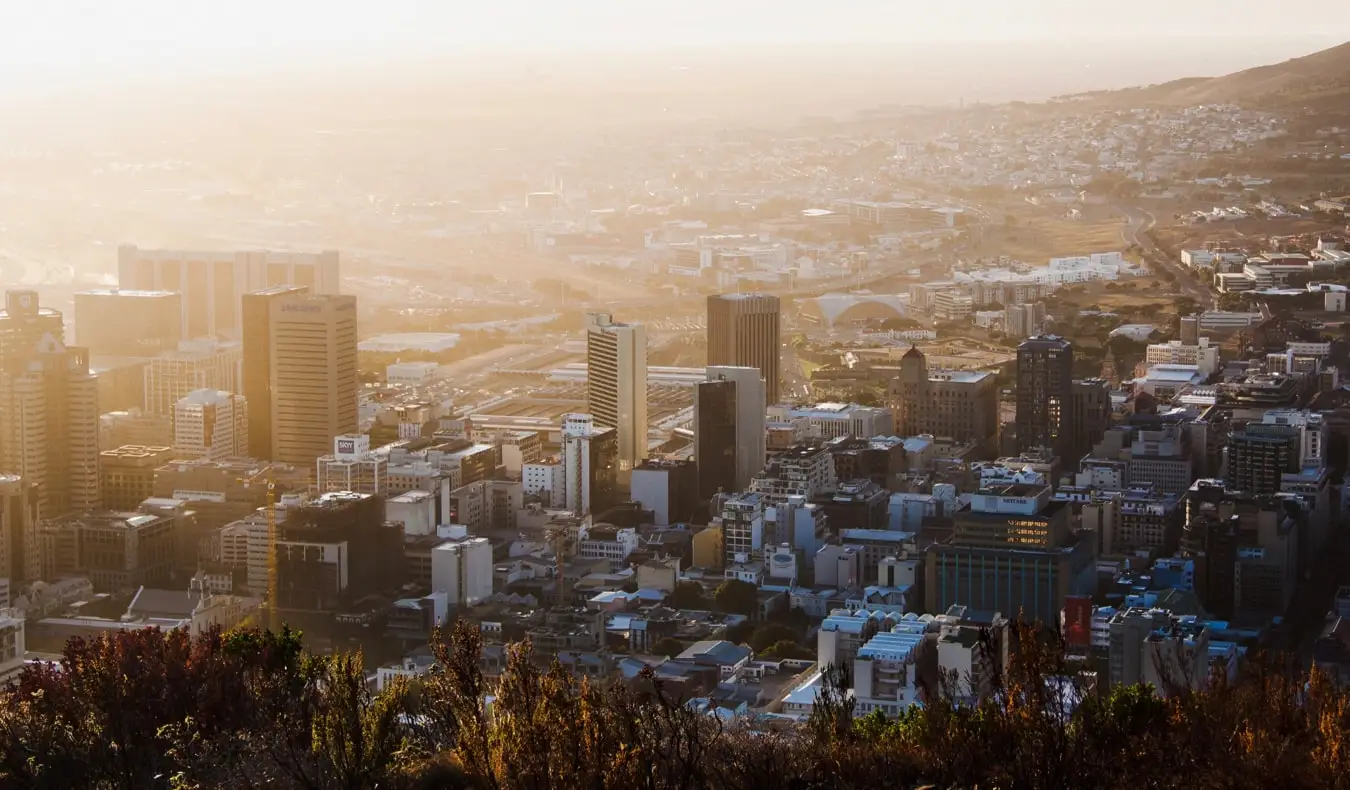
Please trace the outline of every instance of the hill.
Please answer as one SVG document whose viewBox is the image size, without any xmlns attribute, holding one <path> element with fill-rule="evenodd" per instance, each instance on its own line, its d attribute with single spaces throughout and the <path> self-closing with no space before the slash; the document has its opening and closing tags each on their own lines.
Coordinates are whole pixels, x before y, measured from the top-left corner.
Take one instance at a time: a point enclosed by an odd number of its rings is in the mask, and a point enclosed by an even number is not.
<svg viewBox="0 0 1350 790">
<path fill-rule="evenodd" d="M 1151 86 L 1093 93 L 1070 97 L 1082 101 L 1104 101 L 1113 103 L 1185 105 L 1228 103 L 1271 109 L 1306 107 L 1314 109 L 1342 109 L 1350 99 L 1350 41 L 1332 48 L 1280 63 L 1257 67 L 1214 78 L 1187 78 Z"/>
</svg>

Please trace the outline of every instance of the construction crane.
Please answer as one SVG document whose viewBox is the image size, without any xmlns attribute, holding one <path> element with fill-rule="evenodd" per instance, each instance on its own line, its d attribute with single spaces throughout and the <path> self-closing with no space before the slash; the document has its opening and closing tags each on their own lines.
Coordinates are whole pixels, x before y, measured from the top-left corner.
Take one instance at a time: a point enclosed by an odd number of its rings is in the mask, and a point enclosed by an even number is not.
<svg viewBox="0 0 1350 790">
<path fill-rule="evenodd" d="M 278 586 L 277 539 L 276 508 L 276 484 L 269 467 L 266 477 L 266 505 L 265 509 L 267 530 L 267 574 L 266 613 L 264 628 L 275 630 L 279 629 L 280 625 L 277 613 Z M 237 478 L 247 489 L 255 481 L 250 478 Z"/>
</svg>

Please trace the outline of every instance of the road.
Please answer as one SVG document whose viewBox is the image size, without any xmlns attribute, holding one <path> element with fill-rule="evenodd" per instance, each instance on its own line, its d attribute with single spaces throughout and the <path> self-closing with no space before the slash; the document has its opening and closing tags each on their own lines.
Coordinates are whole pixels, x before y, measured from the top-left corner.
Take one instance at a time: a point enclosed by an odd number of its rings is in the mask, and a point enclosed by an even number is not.
<svg viewBox="0 0 1350 790">
<path fill-rule="evenodd" d="M 1139 207 L 1117 205 L 1116 209 L 1126 216 L 1126 226 L 1122 231 L 1122 239 L 1127 246 L 1133 244 L 1142 249 L 1145 260 L 1153 267 L 1170 272 L 1176 277 L 1175 286 L 1186 296 L 1192 299 L 1203 309 L 1213 309 L 1217 298 L 1209 286 L 1197 280 L 1192 273 L 1158 247 L 1151 234 L 1157 222 L 1156 218 L 1151 212 Z"/>
</svg>

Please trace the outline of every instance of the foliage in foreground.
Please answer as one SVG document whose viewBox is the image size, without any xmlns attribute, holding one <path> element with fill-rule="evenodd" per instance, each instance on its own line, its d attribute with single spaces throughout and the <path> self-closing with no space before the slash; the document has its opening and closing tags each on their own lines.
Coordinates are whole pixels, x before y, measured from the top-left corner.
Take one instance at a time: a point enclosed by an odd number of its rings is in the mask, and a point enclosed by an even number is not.
<svg viewBox="0 0 1350 790">
<path fill-rule="evenodd" d="M 448 639 L 436 641 L 437 670 L 414 685 L 396 682 L 378 694 L 369 690 L 359 655 L 321 657 L 305 653 L 295 633 L 217 632 L 192 641 L 184 632 L 139 631 L 92 642 L 71 642 L 60 665 L 30 668 L 0 699 L 0 788 L 492 788 L 902 788 L 927 785 L 945 788 L 1335 787 L 1350 784 L 1350 698 L 1320 674 L 1296 679 L 1255 669 L 1238 683 L 1162 700 L 1144 688 L 1122 688 L 1100 699 L 1090 696 L 1070 714 L 1048 679 L 1065 669 L 1058 652 L 1023 637 L 1011 669 L 989 701 L 975 707 L 952 705 L 937 692 L 897 721 L 873 715 L 854 722 L 849 699 L 828 688 L 809 723 L 757 731 L 698 713 L 670 698 L 652 677 L 602 686 L 572 679 L 561 667 L 539 669 L 524 645 L 512 646 L 502 677 L 490 683 L 479 670 L 480 635 L 462 623 Z"/>
</svg>

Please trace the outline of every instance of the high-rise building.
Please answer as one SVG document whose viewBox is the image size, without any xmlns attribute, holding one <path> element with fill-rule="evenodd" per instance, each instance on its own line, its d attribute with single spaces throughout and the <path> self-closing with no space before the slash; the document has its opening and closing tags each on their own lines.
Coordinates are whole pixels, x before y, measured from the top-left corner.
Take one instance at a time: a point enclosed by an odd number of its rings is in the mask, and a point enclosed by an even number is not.
<svg viewBox="0 0 1350 790">
<path fill-rule="evenodd" d="M 612 428 L 600 428 L 592 415 L 582 414 L 569 414 L 564 417 L 563 434 L 563 461 L 565 480 L 565 507 L 580 516 L 595 513 L 602 513 L 617 503 L 618 451 L 617 432 Z"/>
<path fill-rule="evenodd" d="M 1283 475 L 1300 471 L 1300 454 L 1301 434 L 1297 427 L 1286 424 L 1254 423 L 1230 434 L 1227 447 L 1227 469 L 1225 480 L 1228 489 L 1254 495 L 1272 495 L 1280 492 Z"/>
<path fill-rule="evenodd" d="M 241 297 L 246 294 L 281 285 L 305 286 L 315 294 L 339 294 L 339 254 L 334 251 L 315 253 L 290 253 L 261 250 L 230 252 L 162 250 L 144 250 L 128 244 L 119 248 L 119 286 L 123 289 L 172 291 L 182 294 L 181 312 L 184 337 L 223 336 L 238 339 L 244 324 Z"/>
<path fill-rule="evenodd" d="M 177 348 L 151 359 L 145 371 L 145 412 L 154 415 L 172 416 L 176 403 L 191 392 L 206 389 L 239 392 L 239 376 L 243 346 L 237 342 L 221 342 L 208 338 L 180 342 Z"/>
<path fill-rule="evenodd" d="M 222 460 L 247 457 L 248 419 L 247 404 L 242 396 L 221 390 L 203 389 L 189 393 L 176 403 L 174 409 L 174 450 L 176 458 L 187 460 L 195 459 Z"/>
<path fill-rule="evenodd" d="M 648 421 L 647 416 L 647 355 L 645 327 L 640 324 L 615 323 L 609 313 L 592 313 L 587 315 L 587 386 L 588 406 L 597 426 L 616 429 L 621 474 L 629 471 L 647 456 Z"/>
<path fill-rule="evenodd" d="M 176 349 L 183 338 L 182 295 L 169 291 L 122 290 L 113 288 L 79 292 L 74 295 L 75 338 L 78 343 L 90 349 L 91 354 L 134 357 L 151 357 Z"/>
<path fill-rule="evenodd" d="M 1066 445 L 1069 433 L 1068 421 L 1072 398 L 1073 364 L 1073 346 L 1068 340 L 1054 335 L 1032 337 L 1018 345 L 1015 429 L 1020 453 L 1024 453 L 1043 446 L 1064 455 L 1069 449 Z"/>
<path fill-rule="evenodd" d="M 14 355 L 0 370 L 0 469 L 38 485 L 40 506 L 44 514 L 54 516 L 96 509 L 99 501 L 98 458 L 99 409 L 96 377 L 90 374 L 87 349 L 67 348 L 56 335 L 46 334 L 30 353 Z"/>
<path fill-rule="evenodd" d="M 758 294 L 726 294 L 709 296 L 707 303 L 707 361 L 710 366 L 725 367 L 752 367 L 758 369 L 765 384 L 766 401 L 770 406 L 779 403 L 781 342 L 780 325 L 780 302 L 777 296 Z"/>
<path fill-rule="evenodd" d="M 18 354 L 26 355 L 31 352 L 44 337 L 49 335 L 61 342 L 65 340 L 63 317 L 59 311 L 40 306 L 37 292 L 26 290 L 12 290 L 5 293 L 5 309 L 0 311 L 0 367 Z"/>
<path fill-rule="evenodd" d="M 720 490 L 730 492 L 745 490 L 753 477 L 763 469 L 766 456 L 766 413 L 765 382 L 758 368 L 709 366 L 706 370 L 707 380 L 697 386 L 695 396 L 695 455 L 699 478 L 698 492 L 701 499 L 709 499 Z"/>
<path fill-rule="evenodd" d="M 100 455 L 99 481 L 102 509 L 123 512 L 136 511 L 145 500 L 153 497 L 156 470 L 173 459 L 173 450 L 168 447 L 147 447 L 134 445 L 103 451 Z"/>
<path fill-rule="evenodd" d="M 269 376 L 271 383 L 270 425 L 272 446 L 267 458 L 272 461 L 307 466 L 328 452 L 336 436 L 358 433 L 357 348 L 356 297 L 294 293 L 269 300 Z"/>
<path fill-rule="evenodd" d="M 901 436 L 909 437 L 927 434 L 960 442 L 975 441 L 980 443 L 980 453 L 993 454 L 998 430 L 998 394 L 995 377 L 991 373 L 980 371 L 929 371 L 924 354 L 913 346 L 902 358 L 899 374 L 890 384 L 889 391 L 896 432 Z"/>
<path fill-rule="evenodd" d="M 1062 456 L 1061 461 L 1065 469 L 1074 469 L 1082 457 L 1089 454 L 1111 424 L 1112 406 L 1110 395 L 1111 386 L 1105 379 L 1095 378 L 1073 381 L 1071 385 L 1071 398 L 1068 423 L 1064 444 L 1067 449 L 1066 457 Z"/>
<path fill-rule="evenodd" d="M 241 391 L 251 409 L 248 439 L 248 453 L 252 458 L 269 459 L 272 451 L 272 396 L 271 357 L 272 352 L 271 331 L 272 302 L 309 292 L 305 286 L 278 286 L 244 295 L 241 300 L 243 321 L 241 335 L 244 348 L 243 354 Z"/>
<path fill-rule="evenodd" d="M 285 517 L 278 526 L 279 537 L 276 542 L 278 607 L 282 609 L 328 612 L 337 611 L 381 590 L 403 583 L 403 527 L 386 521 L 385 500 L 381 496 L 348 492 L 333 492 L 285 510 Z"/>
<path fill-rule="evenodd" d="M 40 572 L 39 561 L 39 549 L 36 531 L 40 513 L 38 505 L 39 495 L 36 484 L 31 483 L 16 475 L 0 475 L 0 579 L 7 579 L 12 591 L 28 581 L 37 580 Z"/>
</svg>

